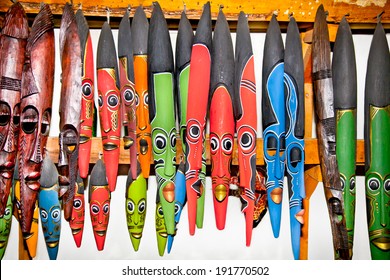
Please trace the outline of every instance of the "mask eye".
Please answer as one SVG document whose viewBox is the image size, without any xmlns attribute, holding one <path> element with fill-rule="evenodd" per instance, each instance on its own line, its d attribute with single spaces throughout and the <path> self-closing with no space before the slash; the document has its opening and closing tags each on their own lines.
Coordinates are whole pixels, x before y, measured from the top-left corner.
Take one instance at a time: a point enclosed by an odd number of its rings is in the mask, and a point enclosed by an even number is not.
<svg viewBox="0 0 390 280">
<path fill-rule="evenodd" d="M 222 139 L 222 148 L 224 152 L 224 153 L 229 154 L 231 154 L 232 153 L 233 143 L 231 138 L 229 137 L 225 137 L 227 138 Z"/>
<path fill-rule="evenodd" d="M 126 89 L 123 94 L 123 97 L 126 103 L 127 102 L 132 103 L 134 100 L 135 96 L 133 91 L 129 89 Z"/>
<path fill-rule="evenodd" d="M 47 111 L 45 111 L 43 115 L 41 126 L 41 134 L 45 136 L 47 136 L 49 134 L 50 128 L 50 113 Z"/>
<path fill-rule="evenodd" d="M 23 113 L 22 116 L 22 129 L 26 134 L 30 134 L 34 132 L 37 127 L 38 123 L 38 113 L 36 109 L 32 107 L 28 107 Z"/>
<path fill-rule="evenodd" d="M 248 132 L 244 132 L 241 136 L 240 141 L 240 145 L 243 151 L 246 152 L 250 152 L 252 149 L 254 141 L 253 136 L 252 134 Z"/>
<path fill-rule="evenodd" d="M 98 104 L 100 108 L 103 106 L 103 97 L 100 95 L 99 94 L 98 100 Z"/>
<path fill-rule="evenodd" d="M 74 198 L 73 204 L 73 208 L 76 209 L 80 209 L 82 205 L 82 203 L 81 199 L 77 199 L 79 198 L 75 199 Z"/>
<path fill-rule="evenodd" d="M 181 208 L 182 207 L 178 204 L 175 204 L 175 215 L 176 215 L 180 212 Z"/>
<path fill-rule="evenodd" d="M 340 179 L 341 188 L 344 192 L 345 186 L 345 180 L 344 176 L 341 176 Z"/>
<path fill-rule="evenodd" d="M 174 132 L 172 132 L 170 136 L 170 143 L 172 148 L 175 149 L 176 147 L 176 133 Z"/>
<path fill-rule="evenodd" d="M 8 206 L 5 210 L 4 215 L 5 218 L 8 219 L 10 218 L 11 214 L 11 210 Z"/>
<path fill-rule="evenodd" d="M 379 189 L 380 185 L 380 183 L 378 179 L 376 178 L 370 178 L 368 181 L 368 186 L 371 190 L 375 191 Z"/>
<path fill-rule="evenodd" d="M 390 192 L 390 179 L 386 179 L 384 183 L 384 187 L 385 191 Z"/>
<path fill-rule="evenodd" d="M 351 191 L 355 189 L 355 177 L 351 177 L 350 182 L 350 189 Z"/>
<path fill-rule="evenodd" d="M 103 213 L 106 214 L 109 212 L 109 204 L 108 203 L 104 205 L 103 208 Z"/>
<path fill-rule="evenodd" d="M 137 107 L 139 104 L 139 97 L 137 93 L 135 96 L 135 103 Z"/>
<path fill-rule="evenodd" d="M 82 92 L 85 97 L 89 97 L 92 93 L 92 86 L 90 82 L 85 82 L 82 86 Z"/>
<path fill-rule="evenodd" d="M 145 212 L 146 208 L 146 204 L 145 200 L 143 200 L 139 203 L 138 207 L 138 211 L 141 215 L 142 214 Z"/>
<path fill-rule="evenodd" d="M 161 217 L 163 217 L 163 210 L 161 206 L 159 206 L 158 209 L 158 215 Z"/>
<path fill-rule="evenodd" d="M 98 206 L 94 204 L 94 205 L 91 206 L 91 210 L 94 215 L 95 213 L 95 215 L 99 213 L 100 209 L 99 206 Z"/>
<path fill-rule="evenodd" d="M 154 141 L 154 147 L 156 148 L 156 152 L 158 153 L 162 153 L 166 147 L 167 143 L 167 141 L 166 137 L 162 133 L 158 133 L 155 138 Z"/>
<path fill-rule="evenodd" d="M 108 96 L 108 102 L 107 100 L 109 107 L 113 108 L 117 106 L 119 102 L 117 95 L 113 94 L 112 94 Z"/>
<path fill-rule="evenodd" d="M 130 214 L 133 214 L 134 212 L 134 205 L 133 201 L 128 201 L 127 205 L 127 209 Z"/>
<path fill-rule="evenodd" d="M 212 155 L 213 153 L 214 155 L 219 148 L 219 141 L 217 137 L 213 135 L 210 140 L 210 146 Z"/>
<path fill-rule="evenodd" d="M 41 217 L 42 221 L 46 222 L 48 217 L 48 212 L 47 214 L 46 210 L 41 209 Z"/>
<path fill-rule="evenodd" d="M 51 214 L 53 220 L 55 221 L 59 221 L 61 216 L 61 213 L 59 209 L 55 209 Z"/>
<path fill-rule="evenodd" d="M 149 105 L 148 94 L 147 92 L 144 96 L 144 103 L 145 105 Z"/>
<path fill-rule="evenodd" d="M 198 142 L 201 134 L 201 130 L 200 126 L 198 122 L 194 120 L 190 120 L 188 123 L 187 128 L 187 135 L 186 137 L 189 143 L 194 143 Z"/>
<path fill-rule="evenodd" d="M 10 108 L 7 104 L 3 103 L 0 103 L 0 126 L 4 126 L 8 124 L 10 120 L 11 116 Z"/>
</svg>

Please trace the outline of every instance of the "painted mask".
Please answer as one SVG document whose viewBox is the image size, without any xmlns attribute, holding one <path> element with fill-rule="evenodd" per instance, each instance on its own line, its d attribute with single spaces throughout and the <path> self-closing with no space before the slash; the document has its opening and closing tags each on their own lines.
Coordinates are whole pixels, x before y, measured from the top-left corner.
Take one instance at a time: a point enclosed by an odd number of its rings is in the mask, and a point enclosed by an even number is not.
<svg viewBox="0 0 390 280">
<path fill-rule="evenodd" d="M 267 177 L 267 186 L 268 204 L 273 232 L 275 237 L 279 236 L 281 216 L 281 209 L 285 160 L 285 112 L 284 89 L 284 83 L 283 79 L 284 73 L 284 67 L 283 58 L 284 52 L 280 29 L 274 14 L 268 28 L 265 41 L 263 67 L 263 83 L 262 106 L 263 135 L 264 147 L 264 158 L 266 163 Z"/>
<path fill-rule="evenodd" d="M 5 215 L 5 211 L 12 184 L 14 170 L 17 152 L 20 122 L 20 105 L 21 83 L 23 66 L 25 58 L 25 50 L 28 34 L 28 24 L 26 15 L 22 6 L 18 1 L 10 7 L 4 19 L 4 25 L 0 37 L 0 52 L 2 58 L 0 64 L 0 215 Z"/>
<path fill-rule="evenodd" d="M 147 191 L 147 184 L 146 180 L 141 172 L 140 165 L 139 165 L 137 178 L 133 179 L 130 170 L 128 177 L 126 185 L 127 185 L 126 194 L 126 208 L 127 224 L 130 237 L 134 250 L 138 252 L 140 241 L 141 241 L 146 215 L 147 199 L 146 201 Z"/>
<path fill-rule="evenodd" d="M 82 86 L 81 88 L 82 92 L 81 105 L 80 128 L 79 152 L 78 165 L 81 178 L 87 178 L 89 171 L 89 166 L 93 131 L 95 130 L 94 127 L 95 112 L 94 99 L 95 92 L 94 85 L 94 59 L 92 43 L 88 24 L 80 8 L 76 13 L 76 19 L 78 27 L 81 46 L 82 76 Z"/>
<path fill-rule="evenodd" d="M 83 234 L 84 225 L 85 217 L 85 202 L 84 191 L 85 191 L 83 179 L 78 175 L 76 182 L 75 189 L 75 193 L 73 202 L 72 215 L 71 219 L 69 222 L 74 240 L 77 247 L 80 247 L 81 245 Z"/>
<path fill-rule="evenodd" d="M 51 116 L 51 110 L 54 81 L 54 35 L 52 15 L 49 5 L 43 4 L 32 25 L 26 48 L 26 59 L 23 70 L 21 100 L 21 128 L 19 136 L 19 165 L 21 208 L 21 228 L 23 233 L 28 234 L 31 229 L 31 225 L 33 218 L 34 209 L 36 206 L 37 194 L 40 186 L 39 182 L 41 166 L 43 159 L 44 151 L 49 133 Z"/>
<path fill-rule="evenodd" d="M 61 206 L 59 196 L 58 173 L 56 167 L 50 158 L 46 157 L 43 162 L 42 167 L 42 174 L 40 182 L 41 183 L 38 202 L 43 234 L 44 234 L 46 246 L 50 260 L 53 260 L 57 259 L 61 229 Z"/>
<path fill-rule="evenodd" d="M 188 207 L 189 230 L 191 235 L 195 235 L 195 225 L 201 226 L 203 220 L 204 194 L 204 176 L 202 174 L 205 162 L 205 131 L 210 85 L 211 58 L 210 51 L 212 40 L 212 27 L 210 5 L 209 2 L 204 5 L 202 15 L 199 22 L 194 39 L 191 54 L 188 93 L 188 99 L 187 103 L 192 105 L 187 107 L 186 156 L 186 187 Z"/>
<path fill-rule="evenodd" d="M 122 19 L 119 27 L 118 38 L 119 73 L 120 80 L 121 108 L 121 115 L 123 124 L 125 131 L 125 136 L 123 137 L 124 143 L 124 148 L 130 150 L 130 168 L 133 178 L 137 178 L 137 154 L 136 131 L 136 97 L 134 85 L 134 74 L 133 57 L 130 22 L 129 17 L 129 11 L 127 11 Z"/>
<path fill-rule="evenodd" d="M 77 175 L 77 169 L 79 145 L 80 116 L 81 114 L 81 88 L 82 66 L 80 41 L 76 19 L 71 5 L 67 3 L 64 8 L 60 30 L 60 46 L 62 71 L 61 78 L 62 85 L 61 89 L 60 106 L 60 123 L 59 148 L 60 146 L 58 165 L 59 175 L 59 183 L 61 191 L 64 211 L 64 216 L 67 221 L 70 221 L 72 212 L 74 194 L 75 190 L 75 183 Z"/>
<path fill-rule="evenodd" d="M 109 221 L 110 209 L 110 191 L 107 180 L 106 175 L 106 169 L 103 161 L 99 159 L 92 170 L 90 183 L 89 190 L 89 200 L 90 214 L 94 235 L 97 248 L 101 252 L 104 248 L 105 240 Z"/>
<path fill-rule="evenodd" d="M 100 35 L 97 52 L 97 68 L 98 90 L 98 99 L 100 122 L 103 146 L 103 150 L 104 162 L 109 163 L 107 166 L 107 177 L 111 192 L 115 190 L 118 170 L 120 147 L 121 119 L 120 114 L 120 97 L 118 73 L 118 66 L 116 60 L 116 54 L 114 41 L 110 26 L 107 22 L 105 22 Z"/>
<path fill-rule="evenodd" d="M 180 220 L 181 214 L 186 203 L 186 195 L 185 176 L 184 171 L 185 173 L 185 166 L 184 162 L 181 162 L 178 168 L 175 178 L 175 234 L 171 235 L 172 234 L 168 235 L 168 246 L 167 250 L 169 254 L 171 251 L 175 235 L 177 234 L 177 226 Z"/>
<path fill-rule="evenodd" d="M 241 196 L 242 210 L 245 216 L 246 224 L 246 245 L 249 246 L 251 241 L 255 203 L 256 150 L 257 132 L 257 116 L 256 93 L 256 86 L 254 64 L 254 59 L 251 41 L 247 19 L 245 13 L 240 13 L 239 18 L 236 41 L 236 51 L 235 88 L 237 97 L 234 106 L 235 112 L 237 136 L 240 186 L 244 189 Z"/>
<path fill-rule="evenodd" d="M 284 77 L 285 81 L 286 107 L 286 165 L 289 196 L 290 220 L 290 227 L 292 248 L 294 259 L 299 259 L 300 253 L 300 241 L 304 214 L 303 203 L 305 196 L 304 167 L 304 76 L 303 56 L 296 54 L 301 54 L 302 46 L 298 27 L 293 17 L 290 17 L 290 21 L 287 32 L 285 56 L 285 72 Z"/>
<path fill-rule="evenodd" d="M 159 255 L 163 257 L 167 241 L 167 236 L 168 236 L 165 224 L 164 216 L 162 207 L 161 203 L 157 202 L 156 204 L 155 221 L 157 239 L 158 249 Z"/>
<path fill-rule="evenodd" d="M 148 52 L 149 58 L 148 62 L 149 76 L 150 109 L 149 111 L 152 129 L 153 151 L 159 200 L 163 209 L 166 229 L 168 234 L 174 234 L 175 228 L 175 188 L 174 181 L 176 170 L 176 130 L 174 98 L 173 69 L 173 56 L 168 28 L 160 6 L 155 3 L 150 23 L 148 42 Z"/>
<path fill-rule="evenodd" d="M 145 178 L 149 178 L 150 166 L 152 159 L 152 148 L 151 129 L 149 117 L 148 77 L 147 62 L 147 49 L 149 24 L 142 6 L 138 6 L 133 19 L 131 29 L 133 48 L 135 91 L 136 89 L 135 103 L 136 101 L 136 133 L 138 158 L 141 165 L 142 173 Z"/>
</svg>

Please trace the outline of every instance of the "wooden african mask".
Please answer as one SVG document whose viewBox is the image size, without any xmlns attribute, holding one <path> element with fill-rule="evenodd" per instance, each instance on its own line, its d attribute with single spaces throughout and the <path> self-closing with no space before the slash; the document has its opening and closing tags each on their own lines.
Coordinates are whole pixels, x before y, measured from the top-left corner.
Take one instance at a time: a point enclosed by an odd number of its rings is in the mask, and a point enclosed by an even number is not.
<svg viewBox="0 0 390 280">
<path fill-rule="evenodd" d="M 41 167 L 50 126 L 52 101 L 54 81 L 54 63 L 55 59 L 54 52 L 54 35 L 52 14 L 49 5 L 43 4 L 32 25 L 26 48 L 26 59 L 23 69 L 21 99 L 20 111 L 21 113 L 21 128 L 19 136 L 19 166 L 21 209 L 21 229 L 23 233 L 28 234 L 30 230 L 37 198 L 37 194 L 40 186 L 39 182 Z"/>
<path fill-rule="evenodd" d="M 28 27 L 27 17 L 21 4 L 18 2 L 11 6 L 4 18 L 4 25 L 0 37 L 0 51 L 1 55 L 0 66 L 0 216 L 4 215 L 12 183 L 15 164 L 16 161 L 20 122 L 20 105 L 21 83 L 23 66 L 25 58 L 25 49 L 29 30 Z"/>
<path fill-rule="evenodd" d="M 71 219 L 69 222 L 74 240 L 77 247 L 80 247 L 81 245 L 83 235 L 85 216 L 85 199 L 84 190 L 85 192 L 84 182 L 78 173 L 75 185 L 75 192 L 73 202 L 72 214 Z"/>
</svg>

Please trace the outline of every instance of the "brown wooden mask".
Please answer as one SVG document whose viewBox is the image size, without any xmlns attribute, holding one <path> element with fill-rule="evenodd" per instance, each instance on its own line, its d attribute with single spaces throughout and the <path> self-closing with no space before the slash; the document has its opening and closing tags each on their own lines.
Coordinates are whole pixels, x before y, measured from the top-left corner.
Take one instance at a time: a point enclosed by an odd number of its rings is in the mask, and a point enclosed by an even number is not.
<svg viewBox="0 0 390 280">
<path fill-rule="evenodd" d="M 3 28 L 0 39 L 0 140 L 0 216 L 3 216 L 7 205 L 7 200 L 11 189 L 17 151 L 17 147 L 20 121 L 20 97 L 22 73 L 25 56 L 25 50 L 28 34 L 28 24 L 26 15 L 23 8 L 18 1 L 16 4 L 12 5 L 5 16 Z"/>
<path fill-rule="evenodd" d="M 39 13 L 35 19 L 27 42 L 26 51 L 26 59 L 23 68 L 20 112 L 21 110 L 21 129 L 19 135 L 19 174 L 21 189 L 21 214 L 22 218 L 20 222 L 23 233 L 28 233 L 30 229 L 39 188 L 40 171 L 50 126 L 52 99 L 53 93 L 55 64 L 53 19 L 49 5 L 43 4 Z"/>
</svg>

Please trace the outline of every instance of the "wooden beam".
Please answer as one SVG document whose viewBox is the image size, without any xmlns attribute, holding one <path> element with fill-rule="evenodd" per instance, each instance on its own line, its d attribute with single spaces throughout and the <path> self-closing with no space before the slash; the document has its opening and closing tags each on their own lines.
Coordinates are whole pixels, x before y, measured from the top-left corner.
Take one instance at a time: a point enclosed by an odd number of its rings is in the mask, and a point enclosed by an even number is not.
<svg viewBox="0 0 390 280">
<path fill-rule="evenodd" d="M 317 139 L 309 138 L 305 140 L 305 165 L 319 165 L 318 144 Z M 58 137 L 49 137 L 46 147 L 46 149 L 53 162 L 58 163 L 58 149 L 59 151 Z M 92 139 L 92 146 L 90 163 L 95 163 L 101 155 L 103 150 L 102 145 L 101 138 L 97 137 Z M 357 140 L 357 150 L 356 161 L 357 165 L 364 165 L 364 140 Z M 263 140 L 260 138 L 257 139 L 257 150 L 256 165 L 264 165 L 263 150 Z M 119 164 L 130 164 L 130 155 L 129 151 L 124 149 L 123 140 L 121 140 L 120 149 L 120 155 Z M 237 144 L 235 141 L 234 146 L 232 165 L 238 165 L 238 159 Z M 207 164 L 210 165 L 210 148 L 209 141 L 207 138 L 206 143 L 206 150 Z M 177 138 L 177 160 L 179 161 L 180 157 L 182 154 L 181 141 Z"/>
<path fill-rule="evenodd" d="M 364 24 L 371 24 L 372 27 L 377 21 L 376 16 L 384 11 L 390 11 L 390 1 L 384 0 L 368 0 L 364 1 L 350 0 L 305 0 L 301 1 L 291 0 L 282 0 L 266 1 L 248 0 L 244 1 L 236 0 L 223 0 L 217 1 L 210 1 L 213 19 L 216 19 L 219 8 L 223 4 L 223 9 L 226 16 L 229 21 L 237 21 L 239 11 L 244 11 L 248 16 L 249 22 L 268 22 L 274 13 L 277 13 L 279 22 L 288 22 L 289 15 L 293 14 L 298 23 L 313 23 L 318 5 L 323 4 L 328 13 L 328 21 L 331 23 L 339 23 L 344 15 L 349 14 L 348 19 L 352 27 L 356 22 L 362 29 Z M 98 1 L 94 0 L 47 0 L 46 3 L 50 4 L 53 14 L 60 16 L 66 2 L 73 2 L 75 9 L 80 7 L 81 2 L 84 13 L 87 17 L 104 17 L 100 20 L 104 21 L 107 14 L 107 8 L 110 8 L 110 16 L 121 18 L 130 4 L 132 16 L 141 2 L 145 9 L 147 16 L 150 17 L 152 9 L 152 0 L 141 1 L 135 0 L 102 0 Z M 185 4 L 187 14 L 190 19 L 199 19 L 201 14 L 203 5 L 206 1 L 160 0 L 159 2 L 167 19 L 174 19 L 178 20 Z M 19 1 L 25 9 L 27 14 L 38 14 L 42 0 L 27 0 L 25 1 Z M 4 0 L 0 8 L 0 13 L 6 12 L 13 2 Z M 390 23 L 390 13 L 384 13 L 382 16 L 382 21 L 385 25 Z"/>
</svg>

